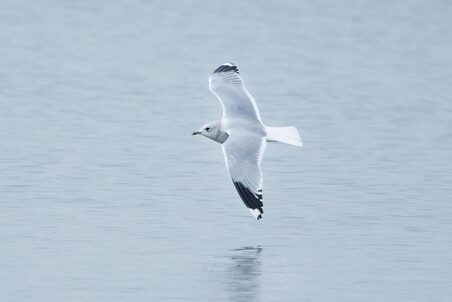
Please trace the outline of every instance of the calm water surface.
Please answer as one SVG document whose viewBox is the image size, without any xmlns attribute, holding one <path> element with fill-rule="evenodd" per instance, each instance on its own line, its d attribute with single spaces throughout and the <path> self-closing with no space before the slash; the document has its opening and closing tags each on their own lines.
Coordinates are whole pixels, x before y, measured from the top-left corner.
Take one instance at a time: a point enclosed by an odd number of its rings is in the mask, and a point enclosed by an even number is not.
<svg viewBox="0 0 452 302">
<path fill-rule="evenodd" d="M 452 297 L 452 99 L 452 4 L 447 1 L 311 2 L 285 1 L 263 4 L 234 1 L 226 3 L 198 1 L 154 3 L 147 1 L 2 1 L 0 15 L 0 295 L 2 301 L 414 301 L 450 301 Z M 269 144 L 263 163 L 265 218 L 255 222 L 240 200 L 225 169 L 220 145 L 201 137 L 190 137 L 190 133 L 206 122 L 221 118 L 221 105 L 208 90 L 207 77 L 218 65 L 230 60 L 238 65 L 249 89 L 258 102 L 264 122 L 273 126 L 295 125 L 301 132 L 304 148 Z"/>
</svg>

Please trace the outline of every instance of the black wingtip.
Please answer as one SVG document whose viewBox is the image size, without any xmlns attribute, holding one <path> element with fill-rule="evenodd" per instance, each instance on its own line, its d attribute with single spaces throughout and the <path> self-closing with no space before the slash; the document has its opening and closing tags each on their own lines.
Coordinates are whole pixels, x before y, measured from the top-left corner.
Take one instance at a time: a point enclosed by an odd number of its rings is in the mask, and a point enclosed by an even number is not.
<svg viewBox="0 0 452 302">
<path fill-rule="evenodd" d="M 216 69 L 215 69 L 214 73 L 228 72 L 230 71 L 237 72 L 235 73 L 239 74 L 239 71 L 237 67 L 234 63 L 230 62 L 229 62 L 220 66 Z"/>
<path fill-rule="evenodd" d="M 256 209 L 261 213 L 257 216 L 257 220 L 262 219 L 262 214 L 264 213 L 263 209 L 262 194 L 262 190 L 259 190 L 257 194 L 255 193 L 254 193 L 240 182 L 236 182 L 233 180 L 234 185 L 241 198 L 245 204 L 249 209 L 256 210 Z"/>
</svg>

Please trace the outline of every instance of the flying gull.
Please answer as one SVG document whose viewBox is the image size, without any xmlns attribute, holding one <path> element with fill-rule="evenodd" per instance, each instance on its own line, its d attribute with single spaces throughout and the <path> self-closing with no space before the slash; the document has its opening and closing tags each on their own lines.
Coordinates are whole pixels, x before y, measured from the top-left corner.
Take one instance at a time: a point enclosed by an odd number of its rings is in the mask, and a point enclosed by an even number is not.
<svg viewBox="0 0 452 302">
<path fill-rule="evenodd" d="M 263 214 L 262 189 L 263 180 L 260 166 L 267 142 L 280 142 L 296 146 L 302 146 L 300 136 L 296 128 L 292 126 L 286 127 L 268 127 L 262 123 L 259 111 L 255 100 L 246 89 L 242 78 L 237 67 L 232 63 L 228 62 L 217 68 L 209 77 L 209 88 L 221 102 L 223 109 L 223 116 L 221 120 L 208 123 L 202 126 L 200 130 L 193 132 L 193 135 L 200 134 L 221 144 L 225 158 L 226 166 L 231 176 L 234 185 L 242 200 L 255 218 L 261 219 Z"/>
</svg>

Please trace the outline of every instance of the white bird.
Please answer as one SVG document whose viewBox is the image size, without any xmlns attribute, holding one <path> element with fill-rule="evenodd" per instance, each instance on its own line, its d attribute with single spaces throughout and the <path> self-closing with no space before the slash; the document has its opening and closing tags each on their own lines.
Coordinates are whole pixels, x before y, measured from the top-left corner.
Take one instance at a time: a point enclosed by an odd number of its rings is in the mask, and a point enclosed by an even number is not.
<svg viewBox="0 0 452 302">
<path fill-rule="evenodd" d="M 217 68 L 209 77 L 209 88 L 221 102 L 223 109 L 223 119 L 203 125 L 199 131 L 195 131 L 192 135 L 200 134 L 222 144 L 226 165 L 236 189 L 242 200 L 255 218 L 261 219 L 263 214 L 262 191 L 263 180 L 260 166 L 267 142 L 280 142 L 297 146 L 302 146 L 300 136 L 296 128 L 292 126 L 286 127 L 268 127 L 262 123 L 259 111 L 255 100 L 245 88 L 243 80 L 239 73 L 238 68 L 232 63 L 228 62 Z"/>
</svg>

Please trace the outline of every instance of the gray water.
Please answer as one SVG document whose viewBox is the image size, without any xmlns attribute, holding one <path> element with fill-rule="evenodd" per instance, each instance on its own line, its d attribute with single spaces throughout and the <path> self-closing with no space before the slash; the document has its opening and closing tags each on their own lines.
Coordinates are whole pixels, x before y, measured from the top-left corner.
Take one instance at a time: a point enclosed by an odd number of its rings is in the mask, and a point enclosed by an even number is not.
<svg viewBox="0 0 452 302">
<path fill-rule="evenodd" d="M 276 1 L 272 2 L 218 1 L 0 1 L 0 301 L 452 301 L 452 81 L 452 5 L 450 1 Z M 259 221 L 253 219 L 235 191 L 225 166 L 220 145 L 204 138 L 189 136 L 203 124 L 221 118 L 221 106 L 206 84 L 209 73 L 227 60 L 237 64 L 248 88 L 257 100 L 264 123 L 271 126 L 295 125 L 301 132 L 303 148 L 269 143 L 263 163 L 265 217 Z"/>
</svg>

